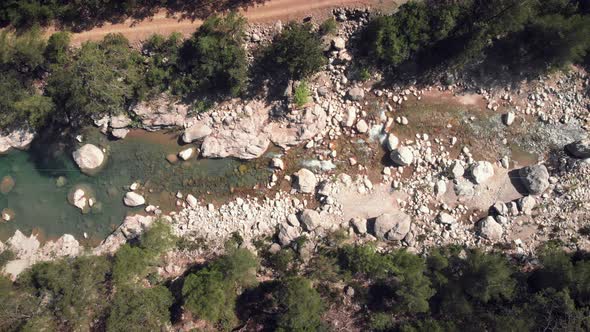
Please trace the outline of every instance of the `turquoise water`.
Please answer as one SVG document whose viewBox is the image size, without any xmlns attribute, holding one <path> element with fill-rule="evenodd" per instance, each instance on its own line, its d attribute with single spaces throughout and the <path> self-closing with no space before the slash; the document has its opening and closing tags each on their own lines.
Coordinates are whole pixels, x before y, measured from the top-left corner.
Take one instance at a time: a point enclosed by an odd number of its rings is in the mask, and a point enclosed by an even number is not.
<svg viewBox="0 0 590 332">
<path fill-rule="evenodd" d="M 8 175 L 14 178 L 16 185 L 8 194 L 0 194 L 0 210 L 8 208 L 14 211 L 15 217 L 12 221 L 0 223 L 0 240 L 6 240 L 17 228 L 29 235 L 33 231 L 43 238 L 56 238 L 68 232 L 81 240 L 84 232 L 95 242 L 105 237 L 129 214 L 143 211 L 144 207 L 134 208 L 125 207 L 122 199 L 129 185 L 137 180 L 142 186 L 141 190 L 149 204 L 159 205 L 165 211 L 174 209 L 176 191 L 209 199 L 227 196 L 234 190 L 251 190 L 255 185 L 266 183 L 270 172 L 267 168 L 268 160 L 262 159 L 255 162 L 244 162 L 231 159 L 197 159 L 171 164 L 164 157 L 176 153 L 184 148 L 176 144 L 176 135 L 134 131 L 124 140 L 112 142 L 92 128 L 84 134 L 86 143 L 93 143 L 107 149 L 108 160 L 104 168 L 94 176 L 88 176 L 81 173 L 71 158 L 71 149 L 60 143 L 45 144 L 35 143 L 29 152 L 13 151 L 0 157 L 0 178 Z M 73 187 L 82 184 L 92 188 L 98 202 L 89 213 L 85 214 L 67 202 L 67 196 Z M 66 185 L 58 188 L 56 181 L 61 175 L 67 179 Z"/>
</svg>

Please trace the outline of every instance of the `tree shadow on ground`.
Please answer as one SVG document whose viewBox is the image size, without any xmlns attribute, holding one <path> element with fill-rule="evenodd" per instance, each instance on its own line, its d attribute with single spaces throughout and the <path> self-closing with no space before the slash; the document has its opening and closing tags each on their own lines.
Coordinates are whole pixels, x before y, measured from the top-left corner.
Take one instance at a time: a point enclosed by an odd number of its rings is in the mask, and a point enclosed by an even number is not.
<svg viewBox="0 0 590 332">
<path fill-rule="evenodd" d="M 264 4 L 267 0 L 200 0 L 196 1 L 176 0 L 124 0 L 107 2 L 99 1 L 68 1 L 53 8 L 38 6 L 44 10 L 53 11 L 54 22 L 58 28 L 70 30 L 77 32 L 88 30 L 102 26 L 106 23 L 120 23 L 128 19 L 132 19 L 134 24 L 152 17 L 161 10 L 165 11 L 167 16 L 193 20 L 204 19 L 213 14 L 249 8 L 256 5 Z M 23 17 L 12 23 L 18 28 L 23 29 L 37 24 L 48 25 L 52 21 L 46 17 L 35 17 L 34 13 L 25 14 L 26 10 L 18 7 L 13 9 Z"/>
</svg>

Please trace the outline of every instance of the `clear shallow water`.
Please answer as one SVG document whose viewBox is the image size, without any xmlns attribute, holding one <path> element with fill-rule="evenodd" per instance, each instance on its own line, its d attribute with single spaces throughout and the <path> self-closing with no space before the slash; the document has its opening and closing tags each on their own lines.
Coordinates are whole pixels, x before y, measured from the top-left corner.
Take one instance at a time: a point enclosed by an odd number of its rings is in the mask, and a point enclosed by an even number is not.
<svg viewBox="0 0 590 332">
<path fill-rule="evenodd" d="M 29 152 L 14 151 L 0 157 L 0 178 L 8 175 L 15 179 L 16 185 L 8 194 L 0 194 L 0 209 L 9 208 L 15 212 L 15 217 L 11 222 L 0 223 L 0 240 L 6 240 L 17 228 L 29 235 L 33 231 L 41 235 L 42 239 L 56 238 L 68 232 L 81 240 L 85 231 L 93 242 L 101 240 L 120 224 L 127 214 L 143 211 L 143 207 L 129 208 L 123 205 L 122 199 L 129 185 L 135 181 L 139 182 L 149 204 L 159 205 L 166 211 L 174 208 L 176 192 L 191 193 L 198 197 L 225 197 L 233 190 L 246 190 L 267 182 L 270 172 L 267 168 L 268 161 L 263 158 L 254 162 L 243 162 L 231 159 L 195 159 L 171 165 L 165 158 L 168 154 L 174 154 L 186 147 L 179 146 L 174 135 L 134 131 L 124 140 L 112 142 L 92 128 L 85 133 L 85 142 L 93 143 L 107 149 L 108 160 L 104 168 L 96 176 L 88 176 L 81 173 L 71 158 L 71 149 L 60 143 L 43 144 L 36 141 Z M 98 203 L 89 213 L 85 214 L 67 202 L 67 196 L 73 187 L 82 184 L 90 186 L 95 193 Z M 57 186 L 56 181 L 59 176 L 65 176 L 68 182 L 62 187 Z"/>
</svg>

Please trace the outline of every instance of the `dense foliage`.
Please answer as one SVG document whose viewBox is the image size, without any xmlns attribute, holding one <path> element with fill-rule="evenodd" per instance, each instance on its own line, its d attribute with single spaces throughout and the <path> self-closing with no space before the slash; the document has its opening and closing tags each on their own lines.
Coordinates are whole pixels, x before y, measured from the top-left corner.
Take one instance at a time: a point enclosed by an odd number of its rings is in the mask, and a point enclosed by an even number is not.
<svg viewBox="0 0 590 332">
<path fill-rule="evenodd" d="M 307 23 L 304 24 L 290 23 L 283 29 L 282 33 L 277 36 L 267 51 L 267 56 L 271 65 L 275 71 L 284 74 L 293 79 L 298 80 L 305 78 L 319 71 L 322 65 L 326 64 L 326 59 L 323 53 L 323 48 L 320 34 L 312 30 L 311 24 Z"/>
<path fill-rule="evenodd" d="M 247 77 L 247 68 L 246 53 L 243 45 L 245 36 L 245 19 L 233 12 L 224 17 L 213 16 L 206 21 L 191 38 L 186 41 L 181 51 L 182 61 L 182 70 L 186 75 L 183 85 L 185 93 L 194 90 L 203 92 L 213 90 L 217 93 L 228 93 L 235 96 L 244 90 Z"/>
<path fill-rule="evenodd" d="M 410 71 L 423 73 L 435 68 L 449 69 L 448 67 L 462 68 L 466 64 L 473 63 L 484 59 L 500 66 L 504 66 L 516 72 L 520 70 L 532 70 L 532 74 L 581 60 L 590 46 L 590 41 L 587 37 L 590 33 L 590 17 L 587 10 L 587 0 L 567 0 L 529 1 L 511 0 L 464 0 L 460 1 L 427 1 L 423 2 L 411 1 L 402 6 L 394 15 L 376 17 L 364 31 L 361 42 L 372 60 L 388 69 L 399 72 Z"/>
</svg>

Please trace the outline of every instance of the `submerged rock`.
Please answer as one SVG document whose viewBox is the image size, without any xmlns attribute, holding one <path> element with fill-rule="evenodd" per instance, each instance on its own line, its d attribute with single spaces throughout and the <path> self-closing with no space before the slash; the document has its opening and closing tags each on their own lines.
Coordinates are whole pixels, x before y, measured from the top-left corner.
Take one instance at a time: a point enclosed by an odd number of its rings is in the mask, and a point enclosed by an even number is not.
<svg viewBox="0 0 590 332">
<path fill-rule="evenodd" d="M 1 212 L 1 218 L 2 220 L 7 222 L 13 220 L 15 217 L 15 213 L 12 209 L 6 208 L 4 208 Z"/>
<path fill-rule="evenodd" d="M 77 150 L 73 152 L 73 156 L 74 160 L 83 173 L 93 173 L 93 171 L 98 170 L 104 163 L 106 158 L 104 154 L 101 149 L 96 146 L 92 144 L 85 144 Z"/>
<path fill-rule="evenodd" d="M 15 179 L 10 176 L 4 176 L 0 182 L 0 193 L 5 194 L 6 194 L 12 191 L 15 185 Z"/>
<path fill-rule="evenodd" d="M 145 198 L 141 195 L 134 192 L 127 192 L 124 197 L 124 204 L 127 206 L 131 207 L 135 207 L 146 204 Z"/>
<path fill-rule="evenodd" d="M 390 213 L 383 214 L 376 218 L 374 226 L 375 235 L 378 239 L 382 240 L 393 241 L 399 241 L 403 239 L 408 233 L 410 229 L 411 222 L 411 218 L 406 213 L 401 212 Z"/>
</svg>

